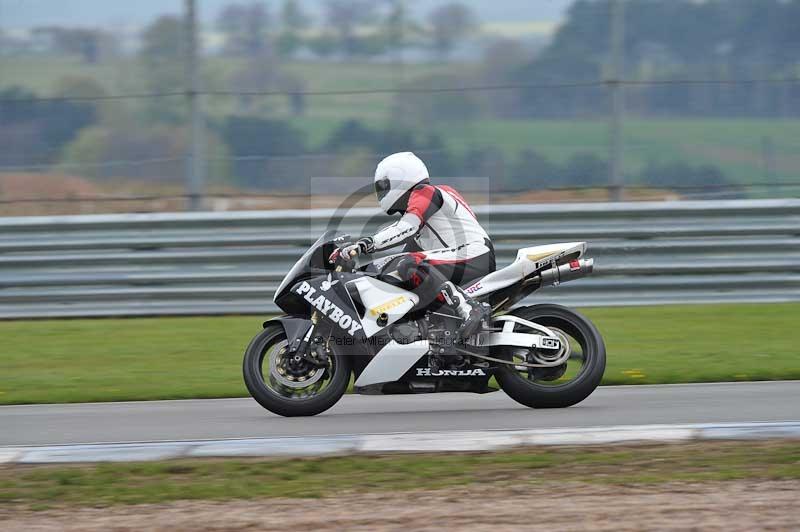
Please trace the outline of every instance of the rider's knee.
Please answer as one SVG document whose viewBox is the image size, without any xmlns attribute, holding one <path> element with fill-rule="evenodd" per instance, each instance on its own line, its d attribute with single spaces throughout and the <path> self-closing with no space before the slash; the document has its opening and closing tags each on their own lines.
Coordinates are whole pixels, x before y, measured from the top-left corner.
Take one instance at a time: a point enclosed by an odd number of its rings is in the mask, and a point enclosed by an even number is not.
<svg viewBox="0 0 800 532">
<path fill-rule="evenodd" d="M 397 265 L 397 271 L 402 280 L 406 282 L 410 282 L 416 285 L 420 284 L 423 280 L 425 271 L 424 262 L 420 260 L 412 254 L 408 254 L 400 259 Z"/>
</svg>

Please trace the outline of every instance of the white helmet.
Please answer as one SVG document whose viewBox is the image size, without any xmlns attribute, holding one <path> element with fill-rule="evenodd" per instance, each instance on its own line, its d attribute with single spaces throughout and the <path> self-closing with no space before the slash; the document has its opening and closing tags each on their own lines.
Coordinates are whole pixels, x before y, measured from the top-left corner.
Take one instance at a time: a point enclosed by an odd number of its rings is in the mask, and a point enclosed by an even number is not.
<svg viewBox="0 0 800 532">
<path fill-rule="evenodd" d="M 411 152 L 402 152 L 390 155 L 381 161 L 377 166 L 374 178 L 375 190 L 381 209 L 388 214 L 398 211 L 405 210 L 406 206 L 402 201 L 408 192 L 416 185 L 429 180 L 429 174 L 424 162 Z"/>
</svg>

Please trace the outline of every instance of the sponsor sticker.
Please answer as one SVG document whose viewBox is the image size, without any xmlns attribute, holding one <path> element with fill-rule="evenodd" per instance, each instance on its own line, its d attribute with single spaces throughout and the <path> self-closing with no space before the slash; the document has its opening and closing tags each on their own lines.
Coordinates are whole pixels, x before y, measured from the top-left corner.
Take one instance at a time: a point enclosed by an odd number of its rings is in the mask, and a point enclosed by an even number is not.
<svg viewBox="0 0 800 532">
<path fill-rule="evenodd" d="M 323 293 L 324 292 L 328 291 L 331 287 L 340 282 L 338 281 L 340 280 L 332 280 L 332 275 L 333 274 L 329 273 L 326 280 L 321 283 L 320 289 Z"/>
<path fill-rule="evenodd" d="M 483 287 L 480 281 L 479 281 L 466 288 L 465 291 L 469 294 L 471 294 L 483 288 Z"/>
<path fill-rule="evenodd" d="M 363 328 L 361 324 L 354 318 L 346 313 L 340 308 L 321 294 L 314 297 L 317 291 L 308 282 L 302 281 L 295 291 L 298 295 L 302 295 L 304 299 L 321 313 L 326 316 L 335 323 L 348 334 L 352 336 L 359 330 Z"/>
<path fill-rule="evenodd" d="M 561 347 L 561 343 L 558 338 L 542 337 L 540 344 L 542 348 L 557 349 Z"/>
<path fill-rule="evenodd" d="M 485 376 L 486 374 L 482 369 L 478 368 L 462 370 L 449 370 L 443 369 L 434 371 L 430 368 L 417 368 L 417 376 L 435 377 L 442 376 Z"/>
<path fill-rule="evenodd" d="M 395 298 L 370 309 L 370 313 L 374 316 L 377 316 L 401 305 L 407 301 L 406 297 L 402 295 Z"/>
<path fill-rule="evenodd" d="M 552 264 L 565 255 L 566 251 L 562 251 L 560 252 L 550 252 L 535 254 L 530 254 L 526 255 L 526 258 L 534 262 L 534 269 L 539 269 L 549 264 Z M 544 258 L 546 260 L 538 260 Z"/>
</svg>

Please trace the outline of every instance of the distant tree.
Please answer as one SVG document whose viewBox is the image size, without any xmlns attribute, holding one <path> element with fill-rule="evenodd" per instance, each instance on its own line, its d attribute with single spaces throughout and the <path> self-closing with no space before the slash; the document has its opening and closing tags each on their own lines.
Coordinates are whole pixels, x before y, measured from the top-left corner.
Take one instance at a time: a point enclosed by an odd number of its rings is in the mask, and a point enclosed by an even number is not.
<svg viewBox="0 0 800 532">
<path fill-rule="evenodd" d="M 524 149 L 518 156 L 511 170 L 510 183 L 509 190 L 545 189 L 557 187 L 561 185 L 560 181 L 561 177 L 559 168 L 548 159 L 533 149 Z"/>
<path fill-rule="evenodd" d="M 390 52 L 394 52 L 399 56 L 403 50 L 408 48 L 426 46 L 428 36 L 424 27 L 414 17 L 408 5 L 415 0 L 383 0 L 384 7 L 382 15 L 376 31 L 384 43 L 386 49 Z"/>
<path fill-rule="evenodd" d="M 249 93 L 261 91 L 281 91 L 287 93 L 289 109 L 294 116 L 303 115 L 305 108 L 305 99 L 302 93 L 305 88 L 304 81 L 283 69 L 273 54 L 266 52 L 259 56 L 250 58 L 242 67 L 237 69 L 231 77 L 230 82 L 232 91 L 241 93 L 236 96 L 239 114 L 249 114 L 255 111 L 255 103 L 264 99 Z"/>
<path fill-rule="evenodd" d="M 230 54 L 253 56 L 263 53 L 269 42 L 270 16 L 267 6 L 259 1 L 247 4 L 232 4 L 225 7 L 218 16 L 216 26 L 225 36 L 225 50 Z"/>
<path fill-rule="evenodd" d="M 527 50 L 525 45 L 518 40 L 506 38 L 499 38 L 490 42 L 483 50 L 482 66 L 486 78 L 492 80 L 503 79 L 522 65 L 531 55 Z"/>
<path fill-rule="evenodd" d="M 112 102 L 101 99 L 109 94 L 104 86 L 96 79 L 91 77 L 76 75 L 68 75 L 59 78 L 55 84 L 52 93 L 57 96 L 75 97 L 84 98 L 99 98 L 96 100 L 88 100 L 82 103 L 92 107 L 95 113 L 95 117 L 98 122 L 103 122 L 111 119 L 116 116 L 121 116 L 121 111 L 118 102 Z"/>
<path fill-rule="evenodd" d="M 66 75 L 57 80 L 55 86 L 54 94 L 58 96 L 70 96 L 84 98 L 101 98 L 108 95 L 106 90 L 100 82 L 94 78 L 85 76 L 73 75 Z"/>
<path fill-rule="evenodd" d="M 260 160 L 237 160 L 234 165 L 234 174 L 241 183 L 252 186 L 262 186 L 270 184 L 279 184 L 289 178 L 282 173 L 269 171 L 276 167 L 270 163 L 269 157 L 275 157 L 300 154 L 305 152 L 306 139 L 303 132 L 294 128 L 286 121 L 237 116 L 230 116 L 219 126 L 219 133 L 230 148 L 231 154 L 237 157 L 265 157 Z M 293 176 L 294 180 L 299 176 Z"/>
<path fill-rule="evenodd" d="M 412 130 L 395 127 L 383 129 L 374 129 L 369 127 L 357 120 L 348 120 L 341 124 L 331 135 L 325 146 L 327 151 L 346 152 L 355 150 L 359 148 L 366 148 L 372 154 L 388 154 L 401 150 L 414 150 L 417 146 Z"/>
<path fill-rule="evenodd" d="M 593 153 L 583 152 L 579 152 L 572 156 L 563 167 L 561 182 L 562 186 L 583 187 L 591 187 L 606 186 L 608 182 L 609 169 L 608 168 L 608 162 L 602 159 Z"/>
<path fill-rule="evenodd" d="M 124 123 L 117 125 L 94 126 L 86 128 L 64 149 L 61 162 L 79 167 L 81 175 L 97 179 L 126 177 L 154 181 L 179 181 L 184 177 L 185 165 L 183 157 L 186 152 L 187 143 L 186 128 L 179 126 L 161 124 L 156 126 L 144 127 L 129 123 Z M 212 165 L 209 171 L 216 183 L 223 183 L 230 178 L 228 149 L 214 132 L 209 132 L 207 139 L 207 153 Z M 158 164 L 104 165 L 96 163 L 112 160 L 138 160 L 166 158 Z"/>
<path fill-rule="evenodd" d="M 376 159 L 394 152 L 410 150 L 424 151 L 424 158 L 433 175 L 442 176 L 450 176 L 465 175 L 459 159 L 450 151 L 439 135 L 430 133 L 420 140 L 415 134 L 415 130 L 398 127 L 396 123 L 386 129 L 372 128 L 357 120 L 348 120 L 339 125 L 332 133 L 323 147 L 324 151 L 339 154 L 339 160 L 348 161 L 345 165 L 339 164 L 336 170 L 342 175 L 359 175 L 351 170 L 357 169 L 363 174 L 365 170 L 363 164 L 373 165 Z M 473 176 L 473 172 L 466 175 Z"/>
<path fill-rule="evenodd" d="M 435 92 L 431 94 L 399 91 L 396 95 L 394 101 L 394 117 L 398 122 L 406 124 L 410 127 L 422 127 L 441 122 L 457 123 L 470 121 L 480 117 L 484 110 L 484 102 L 481 95 L 469 92 Z M 474 80 L 467 76 L 462 75 L 440 74 L 418 78 L 401 88 L 419 89 L 424 88 L 436 89 L 474 84 Z"/>
<path fill-rule="evenodd" d="M 229 79 L 231 90 L 236 93 L 235 98 L 237 105 L 237 113 L 244 115 L 255 111 L 255 103 L 264 99 L 250 93 L 261 91 L 267 91 L 275 89 L 277 79 L 279 75 L 279 67 L 274 57 L 270 54 L 262 54 L 257 57 L 251 57 L 240 67 L 236 68 Z"/>
<path fill-rule="evenodd" d="M 800 32 L 796 30 L 800 7 L 799 0 L 723 0 L 707 1 L 683 0 L 625 1 L 624 77 L 652 80 L 699 79 L 755 79 L 789 77 L 797 71 L 800 54 Z M 512 81 L 536 84 L 598 81 L 607 76 L 610 53 L 611 0 L 576 0 L 569 9 L 566 17 L 543 52 L 512 76 Z M 745 84 L 734 87 L 723 84 L 696 86 L 674 83 L 626 88 L 626 97 L 635 102 L 635 111 L 651 114 L 739 116 L 744 115 L 797 115 L 800 111 L 800 93 L 775 84 Z M 533 116 L 589 115 L 607 111 L 607 99 L 602 88 L 555 91 L 534 90 L 521 91 L 522 107 Z"/>
<path fill-rule="evenodd" d="M 310 26 L 311 22 L 311 18 L 303 9 L 299 0 L 285 0 L 281 12 L 281 30 L 276 43 L 279 54 L 284 57 L 290 57 L 299 49 L 302 44 L 302 32 Z"/>
<path fill-rule="evenodd" d="M 425 156 L 426 164 L 434 176 L 443 177 L 453 177 L 462 174 L 457 158 L 448 148 L 440 135 L 434 134 L 429 134 L 422 144 L 425 150 Z"/>
<path fill-rule="evenodd" d="M 89 29 L 78 29 L 51 26 L 37 28 L 33 30 L 34 35 L 40 38 L 50 39 L 52 52 L 79 55 L 86 64 L 93 64 L 98 62 L 103 44 L 109 41 L 110 37 L 99 30 Z"/>
<path fill-rule="evenodd" d="M 388 5 L 388 11 L 386 16 L 382 22 L 381 32 L 387 46 L 391 51 L 395 51 L 399 53 L 405 47 L 406 27 L 408 15 L 405 0 L 386 0 Z"/>
<path fill-rule="evenodd" d="M 337 33 L 339 50 L 347 56 L 351 57 L 358 54 L 360 50 L 360 45 L 356 30 L 359 26 L 370 22 L 374 16 L 374 5 L 371 1 L 363 0 L 326 0 L 326 20 L 330 27 Z"/>
<path fill-rule="evenodd" d="M 146 27 L 142 35 L 142 46 L 140 52 L 141 58 L 150 66 L 159 66 L 165 64 L 176 66 L 175 62 L 181 60 L 183 48 L 182 38 L 183 30 L 181 20 L 176 16 L 166 15 L 158 18 L 153 23 Z"/>
<path fill-rule="evenodd" d="M 485 147 L 476 147 L 468 149 L 462 159 L 462 177 L 485 178 L 489 178 L 493 189 L 498 188 L 505 182 L 507 170 L 505 156 L 502 150 L 495 146 L 489 146 Z"/>
<path fill-rule="evenodd" d="M 181 19 L 176 16 L 167 15 L 160 17 L 144 29 L 141 36 L 142 44 L 139 52 L 139 56 L 142 66 L 142 74 L 146 88 L 154 92 L 170 92 L 182 89 L 185 85 L 183 34 L 183 27 Z M 183 106 L 176 106 L 174 100 L 167 98 L 154 98 L 145 102 L 146 115 L 153 120 L 164 122 L 176 122 L 180 120 L 184 110 Z"/>
<path fill-rule="evenodd" d="M 51 162 L 56 158 L 61 148 L 75 137 L 81 129 L 91 125 L 95 120 L 95 109 L 91 104 L 61 100 L 37 101 L 34 93 L 19 87 L 10 87 L 0 91 L 0 139 L 4 148 L 0 154 L 0 160 L 8 164 L 30 164 Z"/>
<path fill-rule="evenodd" d="M 445 59 L 459 42 L 471 31 L 477 27 L 477 22 L 474 13 L 465 5 L 458 3 L 450 3 L 438 7 L 429 14 L 428 21 L 431 28 L 434 49 L 441 59 Z"/>
<path fill-rule="evenodd" d="M 321 58 L 326 58 L 336 53 L 337 45 L 339 41 L 336 35 L 326 31 L 315 37 L 309 38 L 307 42 L 309 49 L 317 56 Z"/>
<path fill-rule="evenodd" d="M 498 39 L 489 43 L 483 51 L 482 74 L 487 83 L 495 84 L 502 83 L 506 80 L 513 79 L 518 69 L 529 60 L 531 54 L 521 42 L 511 39 Z M 518 91 L 497 91 L 486 99 L 487 106 L 492 110 L 494 116 L 505 118 L 518 118 L 520 114 L 520 96 Z"/>
<path fill-rule="evenodd" d="M 675 161 L 659 164 L 651 161 L 640 173 L 639 180 L 643 183 L 654 187 L 667 188 L 674 187 L 678 188 L 687 187 L 696 187 L 698 192 L 706 188 L 712 189 L 724 186 L 731 186 L 735 185 L 718 167 L 711 165 L 694 166 L 682 161 Z"/>
<path fill-rule="evenodd" d="M 609 104 L 606 88 L 581 87 L 546 90 L 536 87 L 519 89 L 520 104 L 517 108 L 518 116 L 553 117 L 591 117 L 607 113 Z M 583 82 L 590 83 L 602 79 L 602 65 L 582 55 L 568 55 L 560 56 L 547 54 L 534 60 L 513 73 L 511 78 L 513 82 L 540 84 L 566 84 Z"/>
<path fill-rule="evenodd" d="M 301 31 L 310 27 L 312 21 L 312 17 L 304 11 L 300 0 L 285 0 L 281 12 L 281 22 L 284 27 L 296 31 Z"/>
<path fill-rule="evenodd" d="M 358 120 L 352 119 L 344 122 L 332 132 L 325 146 L 326 150 L 331 151 L 336 151 L 357 146 L 371 146 L 375 140 L 377 133 Z"/>
<path fill-rule="evenodd" d="M 12 86 L 0 90 L 0 124 L 18 123 L 35 119 L 39 114 L 39 107 L 41 102 L 36 101 L 37 95 L 28 88 L 17 86 Z"/>
</svg>

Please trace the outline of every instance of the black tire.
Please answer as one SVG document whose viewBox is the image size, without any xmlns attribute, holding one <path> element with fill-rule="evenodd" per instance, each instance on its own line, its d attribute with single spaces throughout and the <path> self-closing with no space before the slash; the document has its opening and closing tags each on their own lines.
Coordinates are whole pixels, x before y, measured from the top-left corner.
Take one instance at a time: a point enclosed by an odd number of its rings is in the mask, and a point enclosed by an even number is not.
<svg viewBox="0 0 800 532">
<path fill-rule="evenodd" d="M 262 366 L 264 355 L 270 347 L 286 339 L 286 334 L 282 326 L 278 323 L 267 324 L 264 330 L 253 338 L 246 350 L 243 363 L 243 375 L 246 386 L 252 397 L 264 408 L 276 414 L 287 417 L 304 416 L 312 416 L 323 412 L 336 404 L 346 390 L 350 379 L 351 370 L 350 358 L 339 354 L 333 354 L 335 371 L 330 383 L 318 394 L 312 397 L 299 399 L 283 397 L 270 389 L 264 382 L 264 378 L 262 374 Z"/>
<path fill-rule="evenodd" d="M 509 313 L 544 326 L 551 326 L 569 330 L 569 334 L 580 342 L 585 360 L 585 365 L 575 379 L 561 385 L 553 386 L 544 386 L 527 379 L 511 367 L 503 366 L 496 373 L 496 378 L 501 388 L 512 398 L 522 404 L 532 408 L 561 408 L 571 406 L 580 402 L 590 395 L 600 383 L 604 373 L 606 360 L 606 352 L 603 339 L 594 324 L 581 314 L 564 306 L 549 304 L 543 304 L 515 309 Z"/>
</svg>

